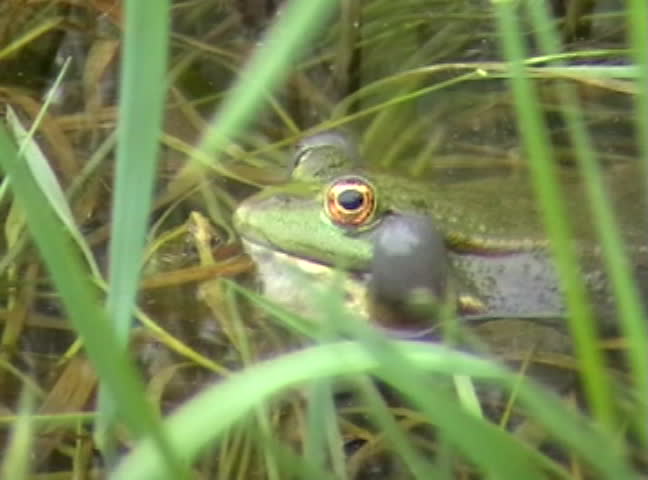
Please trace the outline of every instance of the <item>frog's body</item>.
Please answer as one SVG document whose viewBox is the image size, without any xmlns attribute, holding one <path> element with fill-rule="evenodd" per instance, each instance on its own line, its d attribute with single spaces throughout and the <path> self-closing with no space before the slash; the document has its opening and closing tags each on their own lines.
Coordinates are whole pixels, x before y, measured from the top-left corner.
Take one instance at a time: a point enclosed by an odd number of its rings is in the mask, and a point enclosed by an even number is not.
<svg viewBox="0 0 648 480">
<path fill-rule="evenodd" d="M 294 257 L 315 265 L 338 266 L 354 273 L 357 282 L 364 283 L 372 264 L 376 233 L 388 215 L 426 215 L 441 233 L 445 242 L 451 276 L 457 280 L 459 296 L 472 297 L 480 306 L 477 312 L 463 312 L 497 316 L 561 316 L 565 308 L 558 286 L 558 280 L 547 250 L 547 242 L 538 208 L 528 182 L 520 178 L 495 177 L 468 181 L 421 182 L 384 173 L 363 171 L 339 159 L 346 154 L 341 147 L 313 144 L 301 157 L 293 175 L 294 181 L 285 186 L 268 188 L 244 202 L 235 214 L 237 227 L 259 261 L 262 249 L 283 252 L 286 261 Z M 591 292 L 607 297 L 596 302 L 612 305 L 601 266 L 593 224 L 582 185 L 575 179 L 563 178 L 567 211 L 571 214 L 576 251 L 582 256 L 586 284 Z M 365 181 L 375 192 L 378 206 L 374 217 L 364 225 L 349 227 L 330 220 L 324 213 L 326 190 L 342 176 Z M 610 177 L 609 186 L 617 202 L 619 226 L 639 266 L 646 264 L 646 247 L 633 247 L 644 242 L 643 211 L 638 181 L 630 175 L 617 172 Z M 407 272 L 398 272 L 398 265 L 394 265 L 395 274 L 405 276 Z M 322 161 L 333 168 L 321 168 Z M 266 285 L 274 280 L 265 278 Z"/>
</svg>

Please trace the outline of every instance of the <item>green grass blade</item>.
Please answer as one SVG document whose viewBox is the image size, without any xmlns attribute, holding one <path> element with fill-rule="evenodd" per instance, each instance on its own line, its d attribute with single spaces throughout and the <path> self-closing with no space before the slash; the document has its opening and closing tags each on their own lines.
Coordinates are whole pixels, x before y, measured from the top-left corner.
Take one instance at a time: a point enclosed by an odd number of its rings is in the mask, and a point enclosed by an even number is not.
<svg viewBox="0 0 648 480">
<path fill-rule="evenodd" d="M 33 134 L 39 121 L 38 117 L 34 122 L 34 126 L 27 132 L 11 107 L 7 105 L 6 122 L 14 138 L 19 145 L 19 154 L 25 161 L 31 173 L 49 202 L 79 247 L 93 275 L 97 278 L 101 278 L 100 272 L 90 248 L 84 238 L 77 225 L 66 197 L 51 166 L 40 148 L 33 138 Z M 56 88 L 55 84 L 52 90 Z"/>
<path fill-rule="evenodd" d="M 639 93 L 636 103 L 636 119 L 641 158 L 643 162 L 647 188 L 648 192 L 648 40 L 646 37 L 648 22 L 648 3 L 643 0 L 629 0 L 627 3 L 627 15 L 629 27 L 629 35 L 631 42 L 631 49 L 633 62 L 638 70 L 637 79 L 637 85 L 639 89 Z"/>
<path fill-rule="evenodd" d="M 166 431 L 176 453 L 187 461 L 193 458 L 208 444 L 218 438 L 234 424 L 248 414 L 256 405 L 293 386 L 319 378 L 340 375 L 350 375 L 373 371 L 380 366 L 380 362 L 361 345 L 356 342 L 339 342 L 309 348 L 272 359 L 249 368 L 200 393 L 170 416 L 165 423 Z M 580 414 L 562 404 L 559 399 L 525 381 L 520 383 L 517 376 L 487 361 L 440 346 L 413 342 L 390 342 L 391 346 L 413 364 L 418 371 L 427 370 L 447 375 L 460 374 L 499 381 L 510 388 L 518 384 L 520 401 L 538 421 L 545 425 L 558 439 L 568 445 L 605 478 L 637 478 L 616 451 L 610 448 L 610 439 L 599 430 L 588 425 Z M 124 480 L 134 478 L 157 478 L 161 471 L 161 466 L 149 442 L 143 442 L 124 459 L 115 472 L 113 480 Z M 479 422 L 473 415 L 463 412 L 459 414 Z M 480 444 L 482 452 L 491 451 Z M 465 435 L 472 435 L 474 431 L 464 431 Z"/>
<path fill-rule="evenodd" d="M 627 9 L 630 28 L 630 37 L 634 62 L 638 68 L 637 85 L 639 93 L 636 98 L 635 114 L 640 154 L 644 169 L 644 195 L 648 195 L 648 40 L 646 36 L 646 30 L 648 23 L 648 4 L 643 0 L 629 0 Z M 642 325 L 637 322 L 624 322 L 625 333 L 629 343 L 629 353 L 636 383 L 638 387 L 639 398 L 644 399 L 645 404 L 641 413 L 641 426 L 643 434 L 644 448 L 648 448 L 648 371 L 648 340 L 646 336 L 646 321 L 644 317 Z"/>
<path fill-rule="evenodd" d="M 648 362 L 645 357 L 648 352 L 648 331 L 646 326 L 645 315 L 638 288 L 634 281 L 632 270 L 605 187 L 603 178 L 590 137 L 583 121 L 577 93 L 570 84 L 559 82 L 555 87 L 559 99 L 563 107 L 563 113 L 585 183 L 592 210 L 593 223 L 596 227 L 602 246 L 607 270 L 611 279 L 620 321 L 626 338 L 631 339 L 628 354 L 639 398 L 648 399 Z M 546 55 L 558 54 L 560 49 L 558 40 L 545 5 L 538 3 L 530 3 L 530 11 L 534 22 L 539 26 L 538 31 L 539 42 Z M 635 417 L 635 425 L 642 435 L 644 444 L 648 446 L 648 411 L 645 410 Z"/>
<path fill-rule="evenodd" d="M 142 252 L 145 240 L 155 178 L 166 88 L 166 72 L 170 15 L 168 0 L 145 2 L 138 0 L 128 0 L 125 6 L 125 25 L 119 112 L 116 177 L 114 195 L 114 208 L 112 217 L 109 267 L 110 285 L 108 296 L 108 308 L 121 341 L 124 346 L 128 338 L 140 271 Z"/>
<path fill-rule="evenodd" d="M 283 6 L 281 15 L 267 37 L 256 50 L 253 57 L 241 75 L 240 79 L 230 92 L 212 121 L 199 146 L 200 152 L 212 156 L 220 152 L 233 135 L 242 129 L 263 103 L 264 97 L 269 94 L 288 72 L 292 63 L 328 17 L 328 13 L 337 3 L 329 0 L 310 0 L 306 2 L 294 0 Z"/>
<path fill-rule="evenodd" d="M 125 27 L 122 54 L 119 118 L 117 129 L 117 157 L 109 255 L 109 282 L 107 306 L 113 325 L 123 348 L 127 345 L 135 303 L 155 179 L 166 92 L 166 74 L 170 20 L 170 5 L 168 1 L 148 2 L 130 0 L 125 3 Z M 97 423 L 97 442 L 106 455 L 110 457 L 111 443 L 106 435 L 114 418 L 114 407 L 105 390 L 101 389 L 99 399 L 100 418 Z"/>
<path fill-rule="evenodd" d="M 511 83 L 519 122 L 532 176 L 533 186 L 542 211 L 552 250 L 569 310 L 569 325 L 573 336 L 575 349 L 581 366 L 587 396 L 596 418 L 604 425 L 612 426 L 614 417 L 609 386 L 605 373 L 603 358 L 599 349 L 591 311 L 571 240 L 570 230 L 558 185 L 550 140 L 539 109 L 538 95 L 533 84 L 526 76 L 523 62 L 525 57 L 524 42 L 519 31 L 515 10 L 516 4 L 509 0 L 494 1 L 504 54 L 509 59 L 511 68 Z"/>
<path fill-rule="evenodd" d="M 33 408 L 33 402 L 32 393 L 25 389 L 21 395 L 18 419 L 13 424 L 10 440 L 4 450 L 3 460 L 0 466 L 0 478 L 16 480 L 22 480 L 28 478 L 34 434 L 34 427 L 31 412 Z"/>
<path fill-rule="evenodd" d="M 387 438 L 395 452 L 397 452 L 409 470 L 416 479 L 423 480 L 434 478 L 441 478 L 439 469 L 434 466 L 426 456 L 420 453 L 410 440 L 402 428 L 396 421 L 390 411 L 383 397 L 370 378 L 365 376 L 357 379 L 356 383 L 363 397 L 367 403 L 371 417 L 377 425 L 380 432 Z"/>
<path fill-rule="evenodd" d="M 86 270 L 64 227 L 32 176 L 26 164 L 18 159 L 17 151 L 4 125 L 0 125 L 0 162 L 4 170 L 11 178 L 12 186 L 16 199 L 25 212 L 28 226 L 56 287 L 74 328 L 79 332 L 91 361 L 113 397 L 127 424 L 136 435 L 150 434 L 154 439 L 154 450 L 164 452 L 154 454 L 158 461 L 175 472 L 180 471 L 176 458 L 161 434 L 157 419 L 145 400 L 144 389 L 129 358 L 120 345 L 101 305 L 98 292 L 91 281 L 90 274 Z"/>
<path fill-rule="evenodd" d="M 304 455 L 314 467 L 323 469 L 330 464 L 336 478 L 340 480 L 347 480 L 343 451 L 343 442 L 338 423 L 338 416 L 335 408 L 332 382 L 328 379 L 321 379 L 313 382 L 310 386 L 307 398 L 308 402 L 306 437 Z"/>
<path fill-rule="evenodd" d="M 430 376 L 409 359 L 391 342 L 385 337 L 348 314 L 344 308 L 342 292 L 330 291 L 320 295 L 320 310 L 326 314 L 325 321 L 337 326 L 340 330 L 358 339 L 364 348 L 375 358 L 379 365 L 376 375 L 402 392 L 410 403 L 427 418 L 430 424 L 438 428 L 439 437 L 456 449 L 477 466 L 488 477 L 506 480 L 515 480 L 521 478 L 538 479 L 542 478 L 539 465 L 525 448 L 512 437 L 475 414 L 474 408 L 467 407 L 454 395 L 436 381 L 430 381 Z M 469 378 L 465 375 L 455 374 L 453 380 L 458 377 Z M 484 449 L 482 445 L 489 445 L 489 449 Z"/>
</svg>

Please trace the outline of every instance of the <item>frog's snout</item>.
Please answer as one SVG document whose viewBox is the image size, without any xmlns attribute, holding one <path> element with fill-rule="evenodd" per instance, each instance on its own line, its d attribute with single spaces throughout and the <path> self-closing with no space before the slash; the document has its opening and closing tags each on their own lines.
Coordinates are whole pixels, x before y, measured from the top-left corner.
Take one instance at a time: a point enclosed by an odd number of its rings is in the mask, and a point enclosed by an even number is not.
<svg viewBox="0 0 648 480">
<path fill-rule="evenodd" d="M 249 217 L 249 208 L 246 204 L 246 201 L 244 201 L 238 205 L 233 214 L 232 221 L 235 230 L 240 233 L 242 229 L 246 223 L 246 218 Z"/>
</svg>

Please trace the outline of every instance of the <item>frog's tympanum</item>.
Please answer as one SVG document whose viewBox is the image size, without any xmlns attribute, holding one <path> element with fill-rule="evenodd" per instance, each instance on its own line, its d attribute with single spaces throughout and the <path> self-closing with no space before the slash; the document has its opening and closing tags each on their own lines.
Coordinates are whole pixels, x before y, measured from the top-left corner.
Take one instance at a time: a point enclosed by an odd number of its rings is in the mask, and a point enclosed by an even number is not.
<svg viewBox="0 0 648 480">
<path fill-rule="evenodd" d="M 430 181 L 402 178 L 392 172 L 373 171 L 359 165 L 359 156 L 339 135 L 328 133 L 307 139 L 296 152 L 291 181 L 285 185 L 268 187 L 242 203 L 235 213 L 235 223 L 250 254 L 256 261 L 266 294 L 300 312 L 312 312 L 312 293 L 306 284 L 328 280 L 333 266 L 347 271 L 346 295 L 352 305 L 367 317 L 366 286 L 378 297 L 396 300 L 422 290 L 438 298 L 452 298 L 460 315 L 486 317 L 559 317 L 565 314 L 565 305 L 544 230 L 540 211 L 527 178 L 501 176 L 464 180 L 448 176 Z M 614 302 L 603 267 L 592 216 L 582 183 L 574 173 L 563 173 L 561 180 L 573 234 L 574 250 L 579 254 L 585 283 L 601 319 L 614 321 Z M 645 268 L 648 258 L 639 177 L 626 165 L 606 172 L 607 187 L 616 207 L 616 217 L 639 281 L 646 279 Z M 295 275 L 295 266 L 299 266 L 300 275 Z"/>
</svg>

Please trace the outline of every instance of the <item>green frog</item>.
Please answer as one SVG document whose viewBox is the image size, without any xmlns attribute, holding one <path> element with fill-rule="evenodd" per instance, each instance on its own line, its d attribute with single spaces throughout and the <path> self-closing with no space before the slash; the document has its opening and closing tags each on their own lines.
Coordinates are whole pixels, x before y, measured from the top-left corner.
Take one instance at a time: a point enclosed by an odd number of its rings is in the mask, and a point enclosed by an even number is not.
<svg viewBox="0 0 648 480">
<path fill-rule="evenodd" d="M 302 313 L 312 312 L 311 293 L 305 285 L 326 281 L 334 267 L 347 271 L 345 294 L 351 306 L 363 315 L 369 317 L 367 288 L 379 296 L 395 300 L 421 290 L 438 297 L 451 297 L 460 316 L 468 318 L 560 317 L 565 315 L 565 305 L 543 227 L 541 215 L 528 179 L 501 175 L 474 179 L 458 178 L 448 175 L 427 182 L 365 168 L 360 163 L 359 156 L 344 137 L 334 133 L 326 133 L 307 139 L 296 151 L 291 180 L 284 185 L 267 187 L 241 204 L 235 213 L 235 226 L 258 267 L 265 294 Z M 600 318 L 613 318 L 614 303 L 603 269 L 591 215 L 582 184 L 576 174 L 564 173 L 561 179 L 564 188 L 566 207 L 572 221 L 574 245 L 582 260 L 584 282 L 595 300 Z M 642 219 L 644 214 L 638 178 L 629 173 L 630 167 L 619 167 L 608 175 L 608 186 L 615 200 L 618 222 L 633 259 L 639 281 L 645 276 L 647 255 Z M 302 274 L 295 275 L 295 265 Z"/>
</svg>

